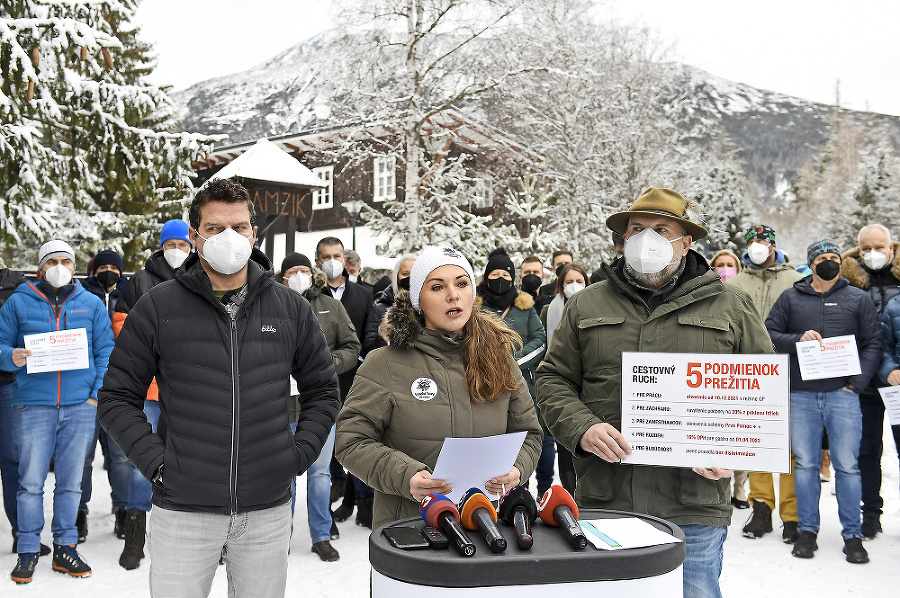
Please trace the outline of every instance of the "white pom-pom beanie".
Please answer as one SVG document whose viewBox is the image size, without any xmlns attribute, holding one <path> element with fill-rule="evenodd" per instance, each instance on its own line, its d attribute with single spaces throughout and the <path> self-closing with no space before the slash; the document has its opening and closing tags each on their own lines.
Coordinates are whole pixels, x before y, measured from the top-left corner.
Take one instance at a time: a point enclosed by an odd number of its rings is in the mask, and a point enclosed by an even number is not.
<svg viewBox="0 0 900 598">
<path fill-rule="evenodd" d="M 471 263 L 459 252 L 451 247 L 428 246 L 418 255 L 411 270 L 410 279 L 410 292 L 412 305 L 415 310 L 420 311 L 419 302 L 421 290 L 429 274 L 437 268 L 447 265 L 455 265 L 464 269 L 470 278 L 473 297 L 473 302 L 475 297 L 475 278 Z"/>
</svg>

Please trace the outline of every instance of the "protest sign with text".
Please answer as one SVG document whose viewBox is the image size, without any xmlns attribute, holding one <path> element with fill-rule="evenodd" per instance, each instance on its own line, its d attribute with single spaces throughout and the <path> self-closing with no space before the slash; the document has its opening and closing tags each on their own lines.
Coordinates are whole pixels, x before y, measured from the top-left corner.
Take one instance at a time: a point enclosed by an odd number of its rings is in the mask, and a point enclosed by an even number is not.
<svg viewBox="0 0 900 598">
<path fill-rule="evenodd" d="M 715 467 L 754 471 L 786 473 L 790 472 L 789 423 L 789 368 L 787 355 L 693 354 L 624 352 L 622 356 L 622 432 L 633 449 L 627 463 L 687 467 Z"/>
</svg>

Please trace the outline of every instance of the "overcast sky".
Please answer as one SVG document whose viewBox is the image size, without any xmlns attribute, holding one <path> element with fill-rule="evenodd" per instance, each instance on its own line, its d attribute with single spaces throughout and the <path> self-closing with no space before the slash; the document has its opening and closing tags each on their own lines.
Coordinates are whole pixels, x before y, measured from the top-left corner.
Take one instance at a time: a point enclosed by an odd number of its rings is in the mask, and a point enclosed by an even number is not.
<svg viewBox="0 0 900 598">
<path fill-rule="evenodd" d="M 662 39 L 673 43 L 676 58 L 724 78 L 824 103 L 833 103 L 838 79 L 843 107 L 900 115 L 900 4 L 883 0 L 820 0 L 814 3 L 801 0 L 756 0 L 752 2 L 724 2 L 720 0 L 611 0 L 603 10 L 629 22 L 642 22 L 657 30 Z M 153 44 L 159 59 L 153 81 L 180 89 L 209 78 L 250 69 L 283 50 L 330 27 L 332 2 L 323 0 L 143 0 L 137 15 L 143 39 Z"/>
</svg>

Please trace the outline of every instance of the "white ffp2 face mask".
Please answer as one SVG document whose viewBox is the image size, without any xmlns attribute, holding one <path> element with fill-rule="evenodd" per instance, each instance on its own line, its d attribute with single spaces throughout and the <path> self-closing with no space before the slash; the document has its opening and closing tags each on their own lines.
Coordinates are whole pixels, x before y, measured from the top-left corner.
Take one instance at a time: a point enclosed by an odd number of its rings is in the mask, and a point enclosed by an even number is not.
<svg viewBox="0 0 900 598">
<path fill-rule="evenodd" d="M 625 259 L 627 264 L 640 274 L 654 274 L 661 271 L 673 262 L 674 251 L 672 243 L 684 237 L 669 240 L 652 229 L 647 228 L 626 240 L 625 247 Z"/>
<path fill-rule="evenodd" d="M 344 267 L 343 262 L 335 259 L 329 259 L 322 266 L 322 268 L 329 280 L 337 279 L 343 273 Z"/>
<path fill-rule="evenodd" d="M 756 265 L 761 265 L 767 261 L 770 255 L 770 248 L 764 244 L 755 242 L 750 244 L 747 250 L 748 256 L 752 263 Z"/>
<path fill-rule="evenodd" d="M 199 237 L 205 241 L 203 249 L 199 254 L 201 258 L 208 262 L 213 269 L 222 274 L 231 275 L 241 270 L 248 262 L 253 248 L 252 239 L 244 236 L 233 229 L 229 228 L 222 232 L 211 236 L 207 239 L 197 233 Z"/>
<path fill-rule="evenodd" d="M 61 264 L 58 264 L 48 269 L 44 274 L 44 277 L 50 285 L 57 289 L 71 282 L 72 278 L 72 273 L 69 268 Z"/>
<path fill-rule="evenodd" d="M 863 261 L 868 268 L 872 270 L 880 270 L 887 262 L 888 256 L 879 251 L 873 250 L 863 255 Z"/>
<path fill-rule="evenodd" d="M 566 298 L 570 298 L 585 288 L 581 283 L 573 282 L 567 285 L 563 288 L 563 292 Z"/>
<path fill-rule="evenodd" d="M 176 269 L 182 265 L 189 255 L 189 253 L 177 248 L 173 248 L 164 251 L 163 256 L 165 260 L 173 270 Z"/>
<path fill-rule="evenodd" d="M 311 284 L 311 275 L 298 272 L 288 279 L 288 286 L 294 290 L 301 294 L 310 288 Z"/>
</svg>

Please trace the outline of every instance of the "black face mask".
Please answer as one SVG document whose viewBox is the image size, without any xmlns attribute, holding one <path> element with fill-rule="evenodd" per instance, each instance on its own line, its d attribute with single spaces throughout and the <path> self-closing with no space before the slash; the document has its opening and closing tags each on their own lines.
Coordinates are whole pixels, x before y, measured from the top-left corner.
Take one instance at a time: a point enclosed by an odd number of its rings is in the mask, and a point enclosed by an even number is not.
<svg viewBox="0 0 900 598">
<path fill-rule="evenodd" d="M 530 274 L 522 277 L 522 289 L 530 293 L 535 291 L 540 288 L 542 282 L 541 278 L 534 274 Z"/>
<path fill-rule="evenodd" d="M 398 288 L 404 290 L 409 291 L 410 289 L 410 277 L 406 277 L 398 279 Z"/>
<path fill-rule="evenodd" d="M 556 268 L 555 273 L 556 277 L 559 278 L 561 273 L 562 268 L 567 264 L 561 264 Z"/>
<path fill-rule="evenodd" d="M 510 291 L 513 285 L 512 281 L 506 279 L 501 277 L 502 278 L 488 279 L 486 286 L 489 291 L 496 295 L 503 295 Z"/>
<path fill-rule="evenodd" d="M 840 263 L 835 261 L 827 260 L 817 264 L 815 267 L 816 274 L 822 279 L 826 281 L 833 280 L 838 274 L 840 270 Z"/>
<path fill-rule="evenodd" d="M 117 283 L 120 278 L 120 274 L 115 271 L 104 271 L 97 274 L 96 278 L 98 282 L 102 288 L 106 289 L 113 285 Z"/>
</svg>

